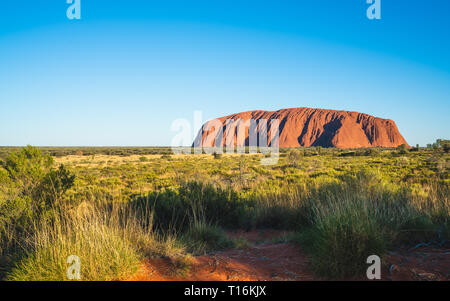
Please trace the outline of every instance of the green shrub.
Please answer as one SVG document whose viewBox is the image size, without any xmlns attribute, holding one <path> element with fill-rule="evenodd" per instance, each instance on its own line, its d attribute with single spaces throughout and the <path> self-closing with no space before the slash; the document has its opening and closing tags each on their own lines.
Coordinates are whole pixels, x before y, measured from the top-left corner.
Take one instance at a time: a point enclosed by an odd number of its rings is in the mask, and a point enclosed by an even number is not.
<svg viewBox="0 0 450 301">
<path fill-rule="evenodd" d="M 21 258 L 23 251 L 22 246 L 28 235 L 34 231 L 33 226 L 35 222 L 46 217 L 49 210 L 58 204 L 67 190 L 73 186 L 75 176 L 73 175 L 61 165 L 59 169 L 51 170 L 53 162 L 51 157 L 42 153 L 39 149 L 29 146 L 18 151 L 11 153 L 3 164 L 4 168 L 0 168 L 0 213 L 0 273 L 3 274 L 5 270 L 10 269 L 11 258 Z"/>
<path fill-rule="evenodd" d="M 210 225 L 203 221 L 194 221 L 188 231 L 183 235 L 182 239 L 187 246 L 189 250 L 195 254 L 205 254 L 211 251 L 224 249 L 233 247 L 234 245 L 233 241 L 227 238 L 223 230 L 216 226 Z"/>
<path fill-rule="evenodd" d="M 75 179 L 75 175 L 74 175 L 63 166 L 65 165 L 60 165 L 59 169 L 49 171 L 43 178 L 33 194 L 33 198 L 42 202 L 41 207 L 48 209 L 55 205 L 59 201 L 61 200 L 66 191 L 73 187 Z"/>
<path fill-rule="evenodd" d="M 33 202 L 29 196 L 20 197 L 18 196 L 7 201 L 0 201 L 0 280 L 1 278 L 1 272 L 2 268 L 5 269 L 1 263 L 1 259 L 3 256 L 3 261 L 9 261 L 11 257 L 15 257 L 20 254 L 14 251 L 14 247 L 21 243 L 23 238 L 32 226 L 33 220 L 35 213 L 32 209 L 31 203 Z"/>
<path fill-rule="evenodd" d="M 53 160 L 49 155 L 44 154 L 37 148 L 31 146 L 27 146 L 18 152 L 13 153 L 8 156 L 4 164 L 5 169 L 11 182 L 13 182 L 19 191 L 19 195 L 29 197 L 34 201 L 30 204 L 33 210 L 38 213 L 51 207 L 59 200 L 61 199 L 65 192 L 74 185 L 75 176 L 62 165 L 56 170 L 52 170 Z M 3 183 L 7 180 L 3 179 Z"/>
<path fill-rule="evenodd" d="M 185 232 L 188 228 L 190 223 L 201 218 L 212 224 L 216 224 L 223 227 L 233 229 L 241 227 L 245 227 L 250 223 L 249 212 L 252 205 L 252 201 L 243 202 L 235 191 L 228 189 L 222 189 L 209 184 L 205 184 L 197 182 L 186 182 L 176 191 L 168 189 L 158 193 L 150 193 L 144 197 L 137 197 L 130 203 L 142 212 L 147 212 L 153 209 L 155 214 L 154 218 L 155 226 L 162 231 Z"/>
<path fill-rule="evenodd" d="M 408 153 L 408 148 L 406 144 L 403 144 L 397 147 L 398 153 L 398 154 L 403 155 Z"/>
<path fill-rule="evenodd" d="M 247 209 L 250 204 L 240 201 L 239 195 L 235 191 L 228 189 L 222 189 L 209 184 L 205 184 L 197 182 L 189 182 L 180 187 L 179 191 L 181 199 L 190 214 L 192 220 L 196 220 L 200 218 L 205 218 L 208 223 L 219 225 L 226 228 L 237 228 L 241 226 L 245 223 Z"/>
<path fill-rule="evenodd" d="M 189 217 L 189 211 L 187 205 L 180 199 L 179 195 L 176 191 L 168 189 L 157 193 L 150 193 L 145 196 L 138 196 L 130 201 L 130 205 L 131 209 L 139 214 L 141 219 L 144 220 L 149 219 L 149 215 L 153 212 L 152 220 L 156 229 L 162 233 L 168 231 L 175 233 L 183 231 L 188 227 Z"/>
<path fill-rule="evenodd" d="M 295 167 L 296 165 L 297 167 L 298 162 L 301 158 L 303 155 L 299 150 L 295 149 L 290 149 L 287 155 L 287 159 L 290 165 Z"/>
<path fill-rule="evenodd" d="M 386 184 L 379 173 L 368 170 L 363 170 L 353 175 L 349 174 L 342 178 L 343 182 L 338 184 L 329 184 L 312 191 L 310 196 L 314 201 L 304 208 L 311 212 L 305 216 L 310 216 L 311 220 L 309 227 L 305 230 L 300 230 L 300 240 L 301 244 L 311 256 L 314 269 L 320 275 L 332 278 L 339 279 L 361 275 L 367 267 L 366 260 L 369 255 L 383 256 L 388 248 L 393 248 L 403 245 L 411 246 L 420 242 L 446 238 L 447 228 L 450 212 L 445 186 L 433 190 L 425 197 L 415 197 L 410 190 L 400 187 Z"/>
<path fill-rule="evenodd" d="M 354 151 L 349 151 L 351 152 L 344 152 L 339 155 L 341 157 L 346 157 L 355 156 L 358 154 Z"/>
<path fill-rule="evenodd" d="M 7 184 L 5 183 L 9 182 L 9 177 L 8 173 L 2 166 L 1 161 L 0 164 L 0 184 Z"/>
<path fill-rule="evenodd" d="M 380 154 L 380 149 L 376 148 L 369 148 L 365 150 L 364 155 L 367 156 L 376 156 Z"/>
<path fill-rule="evenodd" d="M 54 161 L 49 155 L 45 155 L 37 148 L 28 145 L 27 147 L 23 148 L 18 152 L 11 153 L 6 159 L 4 166 L 5 170 L 8 172 L 9 176 L 20 188 L 23 195 L 32 195 L 35 189 L 50 170 Z"/>
<path fill-rule="evenodd" d="M 315 207 L 316 213 L 313 226 L 308 230 L 303 232 L 301 236 L 302 245 L 309 251 L 315 271 L 320 275 L 332 278 L 343 278 L 356 276 L 364 272 L 367 267 L 366 262 L 367 257 L 371 255 L 383 256 L 386 249 L 386 234 L 382 226 L 377 219 L 373 208 L 368 207 L 364 201 L 350 200 L 342 200 L 340 204 L 336 203 L 328 207 Z"/>
</svg>

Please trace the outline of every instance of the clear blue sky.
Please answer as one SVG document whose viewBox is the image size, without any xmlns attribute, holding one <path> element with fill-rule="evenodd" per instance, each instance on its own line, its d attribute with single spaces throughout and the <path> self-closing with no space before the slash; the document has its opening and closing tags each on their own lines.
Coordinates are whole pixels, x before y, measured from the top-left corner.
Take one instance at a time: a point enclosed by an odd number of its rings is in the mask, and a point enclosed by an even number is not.
<svg viewBox="0 0 450 301">
<path fill-rule="evenodd" d="M 366 18 L 366 0 L 201 0 L 81 0 L 81 20 L 67 20 L 65 0 L 3 0 L 0 4 L 0 145 L 39 145 L 43 146 L 112 145 L 136 146 L 169 145 L 175 133 L 170 131 L 171 122 L 178 117 L 192 120 L 194 110 L 202 110 L 204 120 L 253 109 L 274 110 L 299 106 L 357 111 L 394 120 L 410 145 L 430 143 L 437 138 L 449 138 L 450 94 L 450 0 L 382 0 L 382 19 L 371 21 Z"/>
</svg>

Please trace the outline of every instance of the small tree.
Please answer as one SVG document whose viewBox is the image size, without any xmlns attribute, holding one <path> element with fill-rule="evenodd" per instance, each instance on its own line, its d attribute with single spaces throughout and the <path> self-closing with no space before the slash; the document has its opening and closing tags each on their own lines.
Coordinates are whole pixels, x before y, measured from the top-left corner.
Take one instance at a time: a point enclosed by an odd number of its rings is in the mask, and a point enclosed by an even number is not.
<svg viewBox="0 0 450 301">
<path fill-rule="evenodd" d="M 4 168 L 7 172 L 9 179 L 15 184 L 19 191 L 21 197 L 31 199 L 33 209 L 43 209 L 48 208 L 61 198 L 62 196 L 74 183 L 75 176 L 73 175 L 61 165 L 58 170 L 52 170 L 53 163 L 53 159 L 50 155 L 42 153 L 40 149 L 31 146 L 27 146 L 19 151 L 9 155 L 4 164 Z"/>
<path fill-rule="evenodd" d="M 397 149 L 400 155 L 401 154 L 406 154 L 407 152 L 407 148 L 406 144 L 401 144 L 401 145 L 397 147 Z"/>
<path fill-rule="evenodd" d="M 435 144 L 436 146 L 436 148 L 441 148 L 444 152 L 448 153 L 450 149 L 450 140 L 441 139 L 437 139 Z"/>
<path fill-rule="evenodd" d="M 40 184 L 37 188 L 34 194 L 35 198 L 41 201 L 41 207 L 50 208 L 54 204 L 61 200 L 66 191 L 71 188 L 74 184 L 75 176 L 69 171 L 61 164 L 58 170 L 51 170 L 43 179 Z"/>
<path fill-rule="evenodd" d="M 447 154 L 450 150 L 450 141 L 447 140 L 445 144 L 443 145 L 443 149 Z"/>
<path fill-rule="evenodd" d="M 23 195 L 31 195 L 33 191 L 39 184 L 45 176 L 50 170 L 53 163 L 53 160 L 51 156 L 44 154 L 37 148 L 28 145 L 27 147 L 23 148 L 18 152 L 13 153 L 8 156 L 4 164 L 4 168 L 8 172 L 9 176 L 20 188 Z"/>
</svg>

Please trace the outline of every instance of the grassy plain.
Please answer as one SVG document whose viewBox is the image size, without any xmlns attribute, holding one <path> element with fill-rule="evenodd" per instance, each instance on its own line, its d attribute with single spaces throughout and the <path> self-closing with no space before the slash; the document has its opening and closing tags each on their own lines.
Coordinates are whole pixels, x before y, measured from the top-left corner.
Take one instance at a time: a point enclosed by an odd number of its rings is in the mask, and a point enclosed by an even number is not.
<svg viewBox="0 0 450 301">
<path fill-rule="evenodd" d="M 225 237 L 224 230 L 279 229 L 295 232 L 289 239 L 307 252 L 317 275 L 327 278 L 340 279 L 365 273 L 367 256 L 374 254 L 382 256 L 389 250 L 402 246 L 413 246 L 421 241 L 443 243 L 450 239 L 449 163 L 450 156 L 442 147 L 411 150 L 387 149 L 346 150 L 316 148 L 282 149 L 278 164 L 266 166 L 261 165 L 262 154 L 186 155 L 172 155 L 169 148 L 41 148 L 44 157 L 52 155 L 53 163 L 48 170 L 54 170 L 61 165 L 75 178 L 72 184 L 56 197 L 30 192 L 28 181 L 7 164 L 9 155 L 21 148 L 0 148 L 0 157 L 4 162 L 0 170 L 0 277 L 11 280 L 66 280 L 66 257 L 76 253 L 87 266 L 82 277 L 86 280 L 104 280 L 121 279 L 135 273 L 142 258 L 165 256 L 173 259 L 174 266 L 181 271 L 189 269 L 189 257 L 219 249 L 235 247 L 241 243 Z M 19 170 L 27 175 L 30 164 Z M 38 201 L 48 206 L 35 207 Z"/>
</svg>

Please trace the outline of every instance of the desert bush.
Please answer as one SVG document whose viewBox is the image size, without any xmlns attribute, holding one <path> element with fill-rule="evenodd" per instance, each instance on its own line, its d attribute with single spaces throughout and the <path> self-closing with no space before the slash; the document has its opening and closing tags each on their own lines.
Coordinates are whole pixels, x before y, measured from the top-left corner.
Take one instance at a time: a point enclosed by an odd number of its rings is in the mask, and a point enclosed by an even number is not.
<svg viewBox="0 0 450 301">
<path fill-rule="evenodd" d="M 302 245 L 310 254 L 314 268 L 319 275 L 339 279 L 356 276 L 363 273 L 367 266 L 365 260 L 370 255 L 383 256 L 388 248 L 396 247 L 401 244 L 412 245 L 421 241 L 439 238 L 446 230 L 442 230 L 442 224 L 447 229 L 449 214 L 448 207 L 442 208 L 447 202 L 437 201 L 433 198 L 417 198 L 415 202 L 410 190 L 386 184 L 380 176 L 370 171 L 361 171 L 353 176 L 349 175 L 343 183 L 314 191 L 315 202 L 311 203 L 312 212 L 310 225 L 306 230 L 300 231 L 300 240 Z"/>
<path fill-rule="evenodd" d="M 28 145 L 27 147 L 23 148 L 18 152 L 11 153 L 6 159 L 4 164 L 4 168 L 8 173 L 9 178 L 19 186 L 22 195 L 32 195 L 35 189 L 50 170 L 54 161 L 51 156 L 45 155 L 37 148 Z"/>
<path fill-rule="evenodd" d="M 186 254 L 183 246 L 172 236 L 161 237 L 151 230 L 151 223 L 144 223 L 128 206 L 115 204 L 111 207 L 97 207 L 85 203 L 73 209 L 54 209 L 51 221 L 42 220 L 34 224 L 35 230 L 25 242 L 26 255 L 6 277 L 10 280 L 67 280 L 66 272 L 68 265 L 66 261 L 68 256 L 75 255 L 79 257 L 81 262 L 81 280 L 119 280 L 133 275 L 137 270 L 143 257 L 155 257 L 166 256 L 178 261 L 184 258 Z"/>
<path fill-rule="evenodd" d="M 442 144 L 442 147 L 445 153 L 448 153 L 450 150 L 450 142 L 449 140 L 445 140 Z"/>
<path fill-rule="evenodd" d="M 154 219 L 156 227 L 162 231 L 169 231 L 182 232 L 186 231 L 192 222 L 201 218 L 207 223 L 216 224 L 223 227 L 232 229 L 242 227 L 247 221 L 246 219 L 251 202 L 242 202 L 236 192 L 230 189 L 224 189 L 208 184 L 197 182 L 186 182 L 177 190 L 168 189 L 159 193 L 151 193 L 144 197 L 140 196 L 135 199 L 130 203 L 139 210 L 144 212 L 150 210 L 147 208 L 153 208 L 155 213 Z"/>
<path fill-rule="evenodd" d="M 33 198 L 37 200 L 41 200 L 40 207 L 47 209 L 55 205 L 58 201 L 62 200 L 64 194 L 74 185 L 75 177 L 72 173 L 65 168 L 64 165 L 60 165 L 60 167 L 56 170 L 52 170 L 47 173 L 36 188 L 36 190 L 33 194 Z"/>
<path fill-rule="evenodd" d="M 310 205 L 309 200 L 304 193 L 303 187 L 296 187 L 298 188 L 285 191 L 260 193 L 252 195 L 249 199 L 253 201 L 250 213 L 247 219 L 246 229 L 257 228 L 267 228 L 285 230 L 296 230 L 308 224 L 309 222 L 309 209 Z"/>
<path fill-rule="evenodd" d="M 8 239 L 8 243 L 2 241 L 6 237 L 13 237 L 16 242 L 20 241 L 19 237 L 27 230 L 33 219 L 39 219 L 40 215 L 53 206 L 61 199 L 65 192 L 73 186 L 75 176 L 61 165 L 58 170 L 51 170 L 53 161 L 51 157 L 45 155 L 38 149 L 28 146 L 20 151 L 10 154 L 6 160 L 4 166 L 6 172 L 2 172 L 2 177 L 1 188 L 9 190 L 5 195 L 5 200 L 0 201 L 0 244 L 9 245 L 12 241 Z"/>
<path fill-rule="evenodd" d="M 398 154 L 403 155 L 408 153 L 408 148 L 406 144 L 403 144 L 397 147 L 398 153 Z"/>
<path fill-rule="evenodd" d="M 27 245 L 27 254 L 7 276 L 8 280 L 59 281 L 69 280 L 66 275 L 68 265 L 66 261 L 69 255 L 75 255 L 79 257 L 81 262 L 81 280 L 116 280 L 136 272 L 139 265 L 139 256 L 129 240 L 119 229 L 108 226 L 104 221 L 88 218 L 71 221 L 63 220 L 54 225 L 49 224 L 37 225 L 38 229 L 32 237 L 32 242 Z"/>
<path fill-rule="evenodd" d="M 344 152 L 339 155 L 339 156 L 344 157 L 356 156 L 357 155 L 355 151 L 352 151 L 348 152 Z"/>
<path fill-rule="evenodd" d="M 182 186 L 179 191 L 181 198 L 191 212 L 191 220 L 195 220 L 199 218 L 205 218 L 207 223 L 216 224 L 228 228 L 237 228 L 244 222 L 246 211 L 248 204 L 241 202 L 238 194 L 234 191 L 230 189 L 223 189 L 209 184 L 205 184 L 198 182 L 188 182 Z"/>
<path fill-rule="evenodd" d="M 224 249 L 233 247 L 234 245 L 233 241 L 225 236 L 225 232 L 220 228 L 216 226 L 211 225 L 202 220 L 197 220 L 192 223 L 188 231 L 183 235 L 182 239 L 187 246 L 189 251 L 195 254 L 205 254 L 211 251 Z"/>
<path fill-rule="evenodd" d="M 176 191 L 169 189 L 157 193 L 152 192 L 144 196 L 137 196 L 130 201 L 129 205 L 133 211 L 137 212 L 142 220 L 149 220 L 148 218 L 150 213 L 154 212 L 152 219 L 155 228 L 162 233 L 168 231 L 175 233 L 180 231 L 186 228 L 188 224 L 188 208 L 182 201 Z"/>
<path fill-rule="evenodd" d="M 380 149 L 376 148 L 369 148 L 364 151 L 364 155 L 369 156 L 376 156 L 380 154 Z"/>
<path fill-rule="evenodd" d="M 35 213 L 32 209 L 32 201 L 30 197 L 24 196 L 17 196 L 6 201 L 0 201 L 0 280 L 2 275 L 1 271 L 7 269 L 7 268 L 13 259 L 20 255 L 16 253 L 14 249 L 21 243 L 26 233 L 31 227 Z"/>
<path fill-rule="evenodd" d="M 17 152 L 13 153 L 8 156 L 4 164 L 4 168 L 10 181 L 14 183 L 18 192 L 18 196 L 25 197 L 30 197 L 32 200 L 31 204 L 33 211 L 39 212 L 53 206 L 56 201 L 60 200 L 63 194 L 74 185 L 75 176 L 62 165 L 56 170 L 52 170 L 53 163 L 53 159 L 48 155 L 43 154 L 38 148 L 28 146 Z M 4 171 L 2 177 L 6 177 Z M 5 183 L 5 179 L 1 181 Z"/>
<path fill-rule="evenodd" d="M 315 271 L 320 275 L 333 278 L 351 277 L 362 273 L 366 267 L 365 261 L 368 256 L 374 254 L 380 255 L 384 254 L 386 248 L 385 241 L 385 234 L 382 227 L 380 226 L 371 209 L 367 207 L 363 201 L 347 200 L 342 203 L 327 207 L 315 207 L 316 213 L 314 220 L 314 226 L 308 230 L 304 231 L 301 236 L 303 245 L 309 251 Z"/>
<path fill-rule="evenodd" d="M 298 162 L 301 158 L 303 154 L 298 150 L 296 149 L 290 149 L 287 155 L 287 159 L 290 165 L 295 167 L 296 165 L 297 167 Z"/>
<path fill-rule="evenodd" d="M 22 256 L 22 251 L 21 246 L 29 233 L 33 231 L 33 224 L 46 216 L 48 210 L 57 205 L 58 201 L 61 200 L 66 191 L 74 185 L 74 176 L 61 165 L 59 169 L 52 170 L 53 161 L 51 157 L 42 153 L 39 149 L 28 146 L 19 151 L 12 153 L 7 157 L 1 172 L 0 194 L 4 198 L 0 200 L 0 274 L 4 271 L 10 268 L 11 262 Z"/>
<path fill-rule="evenodd" d="M 0 162 L 0 184 L 4 184 L 8 182 L 9 180 L 8 172 L 3 168 L 3 164 L 4 164 L 1 160 Z"/>
</svg>

